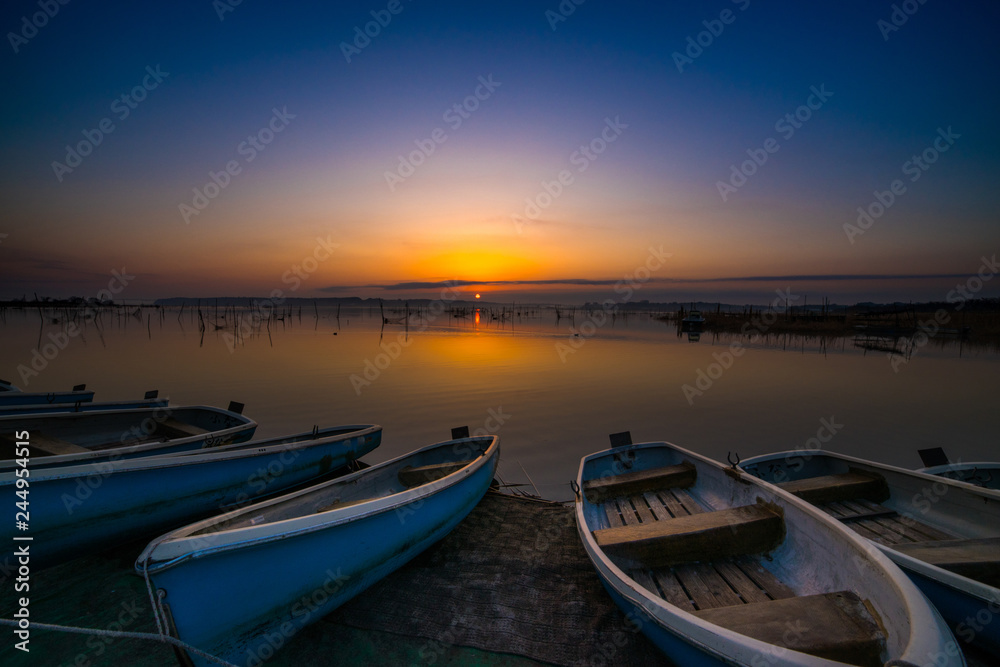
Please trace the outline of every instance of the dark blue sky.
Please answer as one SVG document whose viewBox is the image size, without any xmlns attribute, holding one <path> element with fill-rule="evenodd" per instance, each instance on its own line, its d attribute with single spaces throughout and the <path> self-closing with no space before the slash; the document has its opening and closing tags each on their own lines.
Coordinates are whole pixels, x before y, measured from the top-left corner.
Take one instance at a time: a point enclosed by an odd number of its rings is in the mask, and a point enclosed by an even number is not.
<svg viewBox="0 0 1000 667">
<path fill-rule="evenodd" d="M 1000 9 L 993 3 L 925 3 L 885 40 L 877 21 L 891 19 L 893 3 L 692 3 L 684 6 L 588 0 L 552 29 L 545 11 L 558 11 L 559 2 L 400 2 L 401 11 L 348 64 L 340 47 L 389 3 L 243 2 L 220 19 L 211 1 L 161 4 L 70 2 L 14 52 L 9 33 L 22 33 L 22 18 L 41 11 L 37 2 L 7 2 L 0 16 L 6 37 L 0 69 L 4 91 L 0 168 L 7 214 L 0 227 L 1 295 L 94 293 L 122 265 L 138 276 L 124 297 L 267 293 L 325 237 L 339 245 L 301 284 L 302 294 L 361 286 L 452 279 L 479 281 L 596 281 L 620 278 L 644 263 L 648 247 L 661 245 L 673 255 L 642 296 L 762 299 L 771 285 L 677 281 L 764 275 L 813 276 L 796 286 L 838 298 L 943 298 L 954 278 L 822 281 L 823 274 L 974 274 L 1000 241 L 998 87 Z M 571 157 L 616 117 L 627 128 L 581 171 Z M 71 172 L 53 166 L 104 119 L 115 127 Z M 157 67 L 168 75 L 123 119 L 113 102 Z M 399 163 L 440 127 L 448 137 L 401 182 L 390 183 Z M 481 76 L 501 84 L 454 128 L 445 121 L 447 109 L 475 94 Z M 276 109 L 292 118 L 250 162 L 239 146 L 270 123 Z M 240 169 L 202 211 L 185 216 L 211 177 L 235 159 Z M 849 229 L 895 179 L 906 188 L 868 229 Z M 954 138 L 916 181 L 904 169 L 949 127 Z M 775 123 L 806 104 L 813 88 L 832 92 L 792 134 Z M 722 28 L 679 73 L 674 56 L 707 29 Z M 533 216 L 528 207 L 564 169 L 573 181 Z M 761 151 L 770 137 L 779 147 L 742 182 L 730 170 Z M 600 297 L 601 291 L 567 282 L 563 296 Z"/>
</svg>

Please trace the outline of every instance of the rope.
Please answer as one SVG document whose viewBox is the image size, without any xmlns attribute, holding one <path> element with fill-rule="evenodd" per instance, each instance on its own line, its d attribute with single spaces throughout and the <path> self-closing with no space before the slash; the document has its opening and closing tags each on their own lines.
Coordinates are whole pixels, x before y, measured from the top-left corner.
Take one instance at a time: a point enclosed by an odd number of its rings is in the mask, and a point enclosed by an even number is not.
<svg viewBox="0 0 1000 667">
<path fill-rule="evenodd" d="M 144 560 L 142 571 L 150 601 L 152 610 L 157 626 L 158 634 L 161 636 L 166 636 L 161 619 L 159 606 L 154 598 L 154 595 L 152 587 L 148 574 L 147 564 Z"/>
<path fill-rule="evenodd" d="M 211 662 L 227 667 L 238 667 L 233 664 L 194 647 L 178 639 L 168 635 L 158 635 L 150 633 L 123 631 L 104 630 L 88 628 L 82 628 L 52 624 L 32 622 L 30 627 L 40 629 L 117 638 L 126 638 L 152 640 L 172 645 L 199 656 Z M 6 625 L 18 628 L 18 621 L 12 619 L 0 618 L 0 625 Z"/>
</svg>

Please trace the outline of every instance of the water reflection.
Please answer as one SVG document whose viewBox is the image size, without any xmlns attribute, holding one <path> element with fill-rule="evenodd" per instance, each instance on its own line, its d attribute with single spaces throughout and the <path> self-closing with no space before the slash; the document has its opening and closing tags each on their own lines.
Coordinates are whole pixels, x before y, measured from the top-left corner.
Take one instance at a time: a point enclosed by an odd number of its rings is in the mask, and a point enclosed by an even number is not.
<svg viewBox="0 0 1000 667">
<path fill-rule="evenodd" d="M 631 430 L 635 440 L 669 440 L 724 461 L 728 450 L 745 456 L 802 446 L 814 434 L 821 417 L 845 424 L 830 448 L 909 467 L 920 466 L 915 450 L 947 443 L 950 455 L 965 460 L 993 460 L 1000 413 L 995 385 L 1000 355 L 993 349 L 963 341 L 932 338 L 900 355 L 898 348 L 853 336 L 679 332 L 675 322 L 663 322 L 652 313 L 626 313 L 602 319 L 583 309 L 524 307 L 405 306 L 329 309 L 307 304 L 267 309 L 245 305 L 100 310 L 96 312 L 6 310 L 0 314 L 0 377 L 42 392 L 85 382 L 98 391 L 97 400 L 126 400 L 156 388 L 177 403 L 226 405 L 230 399 L 242 401 L 264 437 L 330 424 L 374 422 L 385 426 L 384 445 L 370 457 L 375 462 L 448 437 L 450 427 L 485 428 L 497 412 L 508 415 L 499 431 L 503 441 L 501 473 L 509 483 L 528 483 L 528 476 L 546 496 L 565 498 L 582 455 L 607 447 L 607 434 Z"/>
</svg>

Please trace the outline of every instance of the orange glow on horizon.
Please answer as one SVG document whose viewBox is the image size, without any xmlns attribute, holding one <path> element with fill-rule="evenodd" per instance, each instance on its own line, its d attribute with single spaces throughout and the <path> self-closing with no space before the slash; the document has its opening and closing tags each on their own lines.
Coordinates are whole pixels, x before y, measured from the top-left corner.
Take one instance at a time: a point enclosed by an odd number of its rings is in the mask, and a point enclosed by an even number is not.
<svg viewBox="0 0 1000 667">
<path fill-rule="evenodd" d="M 515 280 L 534 275 L 539 268 L 538 262 L 519 256 L 496 251 L 458 250 L 419 257 L 410 267 L 411 275 L 423 278 L 438 279 L 456 279 L 489 281 L 496 280 Z"/>
</svg>

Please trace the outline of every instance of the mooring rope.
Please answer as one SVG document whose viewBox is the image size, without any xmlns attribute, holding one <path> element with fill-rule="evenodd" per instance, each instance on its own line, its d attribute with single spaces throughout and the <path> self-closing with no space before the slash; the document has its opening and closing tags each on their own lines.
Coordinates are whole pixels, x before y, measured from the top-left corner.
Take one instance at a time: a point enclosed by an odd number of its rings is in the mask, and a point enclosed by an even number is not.
<svg viewBox="0 0 1000 667">
<path fill-rule="evenodd" d="M 104 630 L 89 628 L 83 628 L 45 623 L 31 622 L 30 627 L 39 629 L 117 638 L 127 638 L 147 640 L 151 640 L 169 644 L 199 656 L 214 663 L 227 667 L 238 667 L 222 659 L 203 651 L 169 635 L 127 631 Z M 18 627 L 18 620 L 0 618 L 0 625 Z"/>
<path fill-rule="evenodd" d="M 151 583 L 148 574 L 148 570 L 144 561 L 142 571 L 151 605 L 151 609 L 153 613 L 157 626 L 158 634 L 161 636 L 166 636 L 160 616 L 158 605 L 154 595 Z"/>
</svg>

